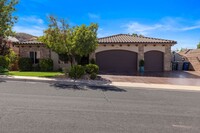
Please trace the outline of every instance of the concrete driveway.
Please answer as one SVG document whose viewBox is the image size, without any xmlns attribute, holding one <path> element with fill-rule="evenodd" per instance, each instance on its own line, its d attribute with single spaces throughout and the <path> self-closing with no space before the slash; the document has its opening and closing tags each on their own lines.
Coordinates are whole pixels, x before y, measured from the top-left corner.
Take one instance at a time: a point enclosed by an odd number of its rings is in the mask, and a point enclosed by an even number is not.
<svg viewBox="0 0 200 133">
<path fill-rule="evenodd" d="M 153 73 L 137 74 L 134 76 L 109 75 L 101 75 L 101 77 L 111 81 L 112 82 L 124 82 L 139 83 L 156 84 L 163 84 L 178 85 L 195 86 L 200 86 L 200 72 L 188 71 L 176 71 L 172 72 L 168 72 L 158 73 Z"/>
</svg>

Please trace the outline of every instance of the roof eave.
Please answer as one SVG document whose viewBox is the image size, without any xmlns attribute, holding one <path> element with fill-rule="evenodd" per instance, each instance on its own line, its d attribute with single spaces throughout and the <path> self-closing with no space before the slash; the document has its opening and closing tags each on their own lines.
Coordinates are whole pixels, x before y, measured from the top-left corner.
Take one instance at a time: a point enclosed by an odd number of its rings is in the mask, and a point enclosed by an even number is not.
<svg viewBox="0 0 200 133">
<path fill-rule="evenodd" d="M 174 45 L 178 43 L 175 41 L 171 42 L 98 42 L 98 44 L 170 44 Z"/>
</svg>

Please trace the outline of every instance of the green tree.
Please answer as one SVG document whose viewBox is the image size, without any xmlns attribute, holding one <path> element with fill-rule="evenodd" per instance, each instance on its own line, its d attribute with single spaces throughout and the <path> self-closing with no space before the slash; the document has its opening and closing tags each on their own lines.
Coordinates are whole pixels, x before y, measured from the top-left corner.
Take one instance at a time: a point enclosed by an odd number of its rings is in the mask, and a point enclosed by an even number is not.
<svg viewBox="0 0 200 133">
<path fill-rule="evenodd" d="M 136 33 L 132 33 L 132 36 L 138 36 L 138 34 Z"/>
<path fill-rule="evenodd" d="M 81 57 L 83 56 L 87 56 L 96 50 L 98 44 L 97 35 L 98 25 L 93 23 L 91 25 L 87 27 L 86 25 L 77 26 L 74 28 L 73 35 L 73 40 L 72 42 L 75 47 L 76 51 L 75 49 L 75 54 L 81 56 Z"/>
<path fill-rule="evenodd" d="M 76 59 L 75 57 L 78 56 L 82 56 L 87 55 L 91 53 L 96 50 L 97 44 L 97 31 L 98 27 L 97 24 L 92 24 L 89 26 L 84 25 L 72 27 L 69 26 L 64 19 L 58 20 L 53 16 L 49 16 L 49 21 L 50 19 L 48 29 L 44 31 L 44 36 L 40 37 L 39 40 L 46 44 L 48 47 L 54 51 L 59 54 L 63 54 L 67 56 L 72 66 L 75 63 Z"/>
<path fill-rule="evenodd" d="M 9 48 L 7 48 L 5 39 L 10 36 L 14 34 L 13 30 L 12 32 L 12 27 L 13 27 L 17 20 L 17 17 L 15 16 L 13 16 L 13 12 L 16 11 L 15 5 L 18 3 L 18 0 L 1 0 L 0 3 L 0 55 L 5 55 Z"/>
<path fill-rule="evenodd" d="M 198 45 L 197 44 L 197 49 L 200 49 L 200 41 Z"/>
</svg>

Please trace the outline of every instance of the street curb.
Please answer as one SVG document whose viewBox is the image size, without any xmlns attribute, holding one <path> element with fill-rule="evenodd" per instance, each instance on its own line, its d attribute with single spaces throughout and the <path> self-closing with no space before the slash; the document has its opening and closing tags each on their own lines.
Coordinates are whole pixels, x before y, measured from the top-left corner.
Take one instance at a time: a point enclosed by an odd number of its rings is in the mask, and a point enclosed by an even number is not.
<svg viewBox="0 0 200 133">
<path fill-rule="evenodd" d="M 45 83 L 54 82 L 57 80 L 52 80 L 38 79 L 33 79 L 25 78 L 27 79 L 22 78 L 18 78 L 8 77 L 0 77 L 0 81 L 6 81 L 4 80 L 9 81 L 18 81 L 31 82 L 44 82 Z"/>
<path fill-rule="evenodd" d="M 71 84 L 69 83 L 74 83 L 74 81 L 73 80 L 65 79 L 49 78 L 41 78 L 33 77 L 17 76 L 13 77 L 11 76 L 7 77 L 9 76 L 0 76 L 0 81 L 15 81 L 30 82 L 34 82 L 49 83 L 66 83 Z M 95 86 L 107 86 L 111 84 L 107 82 L 107 84 L 105 81 L 85 80 L 76 80 L 76 83 L 79 84 L 85 84 Z"/>
<path fill-rule="evenodd" d="M 108 87 L 112 86 L 119 87 L 137 87 L 138 89 L 143 88 L 145 88 L 157 90 L 161 89 L 170 90 L 178 90 L 195 91 L 200 91 L 200 87 L 198 86 L 190 86 L 180 85 L 162 84 L 151 84 L 141 83 L 123 82 L 110 82 L 100 81 L 82 80 L 78 80 L 77 79 L 76 84 L 83 85 L 101 87 Z M 30 82 L 34 82 L 49 83 L 53 84 L 54 83 L 58 83 L 71 85 L 75 82 L 72 80 L 63 79 L 49 78 L 44 78 L 32 77 L 14 76 L 16 77 L 10 76 L 0 76 L 0 81 L 15 81 Z"/>
</svg>

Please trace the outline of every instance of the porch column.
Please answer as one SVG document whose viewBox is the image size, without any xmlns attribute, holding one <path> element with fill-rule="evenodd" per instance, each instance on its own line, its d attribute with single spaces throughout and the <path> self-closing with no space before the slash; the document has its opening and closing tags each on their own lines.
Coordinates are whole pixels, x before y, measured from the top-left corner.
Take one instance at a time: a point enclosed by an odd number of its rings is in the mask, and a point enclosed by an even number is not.
<svg viewBox="0 0 200 133">
<path fill-rule="evenodd" d="M 138 47 L 138 72 L 139 70 L 139 64 L 140 60 L 142 60 L 143 59 L 144 61 L 144 45 L 143 44 L 139 44 Z"/>
<path fill-rule="evenodd" d="M 171 71 L 172 70 L 171 67 L 171 45 L 166 45 L 165 47 L 164 60 L 164 71 Z"/>
</svg>

